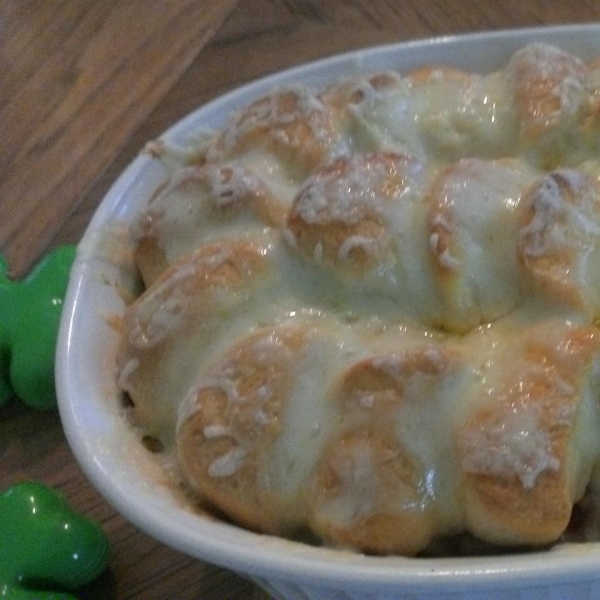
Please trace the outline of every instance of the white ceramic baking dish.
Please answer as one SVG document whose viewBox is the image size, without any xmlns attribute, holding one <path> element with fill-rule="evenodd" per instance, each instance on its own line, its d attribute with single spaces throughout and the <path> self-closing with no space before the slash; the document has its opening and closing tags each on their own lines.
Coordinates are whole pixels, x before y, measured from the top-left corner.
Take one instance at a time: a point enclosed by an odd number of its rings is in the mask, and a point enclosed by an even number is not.
<svg viewBox="0 0 600 600">
<path fill-rule="evenodd" d="M 124 311 L 123 289 L 131 285 L 130 268 L 119 251 L 127 237 L 122 235 L 153 189 L 166 176 L 163 166 L 149 155 L 142 153 L 124 172 L 102 202 L 80 244 L 64 308 L 57 357 L 57 381 L 60 411 L 69 444 L 88 477 L 104 497 L 132 523 L 160 541 L 192 556 L 231 569 L 254 579 L 276 598 L 288 600 L 551 600 L 588 600 L 600 598 L 600 544 L 560 545 L 549 551 L 486 557 L 423 559 L 392 557 L 380 558 L 312 546 L 252 533 L 193 511 L 167 482 L 157 457 L 143 448 L 124 416 L 117 397 L 113 356 L 118 337 L 110 318 Z M 164 139 L 182 145 L 191 132 L 220 127 L 232 111 L 273 88 L 300 82 L 318 86 L 349 74 L 384 69 L 407 70 L 426 63 L 450 64 L 472 71 L 488 72 L 502 66 L 516 49 L 533 40 L 553 43 L 586 59 L 600 56 L 600 24 L 590 24 L 540 29 L 527 29 L 432 39 L 368 49 L 323 60 L 264 78 L 218 99 L 187 116 L 164 134 Z"/>
</svg>

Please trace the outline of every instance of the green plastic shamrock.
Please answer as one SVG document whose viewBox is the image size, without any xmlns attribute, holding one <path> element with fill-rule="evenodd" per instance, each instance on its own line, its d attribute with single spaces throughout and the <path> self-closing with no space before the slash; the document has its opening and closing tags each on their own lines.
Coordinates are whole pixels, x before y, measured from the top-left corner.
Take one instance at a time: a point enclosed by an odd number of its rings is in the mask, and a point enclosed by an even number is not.
<svg viewBox="0 0 600 600">
<path fill-rule="evenodd" d="M 7 276 L 8 268 L 6 260 L 0 254 L 0 407 L 15 395 L 32 408 L 49 409 L 56 405 L 54 377 L 54 358 L 62 305 L 68 282 L 70 270 L 75 257 L 76 249 L 74 245 L 65 245 L 55 249 L 44 258 L 22 282 L 11 281 Z"/>
<path fill-rule="evenodd" d="M 108 554 L 108 541 L 101 527 L 95 522 L 72 511 L 63 496 L 54 490 L 40 483 L 27 482 L 15 485 L 0 495 L 0 600 L 77 600 L 72 594 L 47 590 L 51 587 L 73 590 L 85 585 L 97 578 L 106 566 Z"/>
</svg>

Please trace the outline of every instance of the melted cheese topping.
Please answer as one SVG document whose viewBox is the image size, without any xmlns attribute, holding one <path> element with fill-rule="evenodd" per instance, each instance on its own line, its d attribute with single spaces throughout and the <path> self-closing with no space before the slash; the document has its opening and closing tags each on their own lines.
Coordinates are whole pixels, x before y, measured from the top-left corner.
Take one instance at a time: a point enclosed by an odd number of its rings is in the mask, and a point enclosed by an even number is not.
<svg viewBox="0 0 600 600">
<path fill-rule="evenodd" d="M 133 228 L 137 263 L 147 290 L 126 310 L 119 360 L 119 387 L 129 395 L 142 428 L 162 441 L 166 454 L 177 456 L 186 486 L 231 519 L 252 529 L 285 535 L 307 526 L 326 543 L 377 553 L 417 554 L 444 536 L 467 532 L 495 545 L 548 544 L 563 536 L 573 508 L 600 472 L 599 334 L 595 324 L 600 316 L 600 173 L 596 157 L 600 144 L 600 70 L 554 47 L 534 43 L 517 52 L 503 69 L 486 76 L 435 65 L 406 74 L 379 73 L 335 83 L 325 90 L 279 89 L 237 113 L 222 131 L 186 150 L 155 143 L 154 150 L 173 175 L 153 196 Z"/>
</svg>

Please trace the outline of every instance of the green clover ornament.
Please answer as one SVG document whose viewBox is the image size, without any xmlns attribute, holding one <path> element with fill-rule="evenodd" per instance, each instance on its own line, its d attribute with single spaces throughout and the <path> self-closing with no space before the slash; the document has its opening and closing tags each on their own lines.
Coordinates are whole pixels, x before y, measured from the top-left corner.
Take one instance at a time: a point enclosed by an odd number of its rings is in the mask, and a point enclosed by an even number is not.
<svg viewBox="0 0 600 600">
<path fill-rule="evenodd" d="M 56 404 L 54 377 L 54 366 L 55 350 L 63 301 L 67 286 L 71 267 L 75 258 L 76 248 L 72 245 L 65 245 L 51 251 L 22 282 L 13 281 L 7 277 L 8 267 L 6 260 L 0 254 L 0 407 L 14 395 L 31 407 L 43 410 L 53 408 Z"/>
<path fill-rule="evenodd" d="M 72 594 L 49 590 L 53 588 L 73 590 L 89 583 L 98 577 L 106 566 L 108 554 L 108 541 L 101 527 L 95 522 L 73 511 L 61 494 L 42 484 L 29 482 L 15 485 L 0 495 L 0 600 L 77 600 Z"/>
</svg>

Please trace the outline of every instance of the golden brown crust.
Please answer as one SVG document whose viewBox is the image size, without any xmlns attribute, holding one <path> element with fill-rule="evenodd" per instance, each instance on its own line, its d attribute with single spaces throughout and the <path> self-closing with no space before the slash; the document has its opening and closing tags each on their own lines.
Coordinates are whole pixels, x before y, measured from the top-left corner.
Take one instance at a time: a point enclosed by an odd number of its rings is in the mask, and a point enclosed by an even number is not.
<svg viewBox="0 0 600 600">
<path fill-rule="evenodd" d="M 509 62 L 507 70 L 514 83 L 518 107 L 521 114 L 523 135 L 527 138 L 537 139 L 546 131 L 562 124 L 563 119 L 570 119 L 578 113 L 583 93 L 583 85 L 587 72 L 587 66 L 575 56 L 544 44 L 533 44 L 517 52 Z"/>
<path fill-rule="evenodd" d="M 403 451 L 392 432 L 373 427 L 346 432 L 336 439 L 334 444 L 327 448 L 325 458 L 313 482 L 311 525 L 316 532 L 331 544 L 342 547 L 357 548 L 369 553 L 414 555 L 427 546 L 434 534 L 435 527 L 424 510 L 401 510 L 402 502 L 417 507 L 423 500 L 418 486 L 423 474 L 421 465 Z M 351 503 L 343 496 L 362 495 L 360 500 L 353 498 L 355 505 L 350 507 L 350 515 L 340 519 L 336 513 L 343 512 L 335 504 Z M 367 476 L 360 478 L 361 469 L 373 471 Z M 334 514 L 329 516 L 328 509 Z"/>
<path fill-rule="evenodd" d="M 338 84 L 325 91 L 321 96 L 324 103 L 332 108 L 338 120 L 343 121 L 353 109 L 353 108 L 367 100 L 371 94 L 393 94 L 396 89 L 401 85 L 402 80 L 397 73 L 384 71 L 370 75 L 363 79 L 356 80 L 352 79 L 344 81 L 340 84 Z"/>
<path fill-rule="evenodd" d="M 428 191 L 425 201 L 428 207 L 427 226 L 431 264 L 441 296 L 444 309 L 439 324 L 452 331 L 464 332 L 469 331 L 482 322 L 493 321 L 513 311 L 524 299 L 517 253 L 518 233 L 524 209 L 522 198 L 535 175 L 521 163 L 513 159 L 493 160 L 471 158 L 458 161 L 441 171 Z"/>
<path fill-rule="evenodd" d="M 436 395 L 443 389 L 458 367 L 458 356 L 438 346 L 426 346 L 361 361 L 346 371 L 333 401 L 341 404 L 341 419 L 338 430 L 325 449 L 310 487 L 309 520 L 314 530 L 331 543 L 341 546 L 355 547 L 371 553 L 413 555 L 424 549 L 435 535 L 445 528 L 439 520 L 434 491 L 426 485 L 427 472 L 434 473 L 437 466 L 410 448 L 410 435 L 403 440 L 402 421 L 410 411 L 410 405 L 423 403 L 435 411 Z M 429 435 L 425 430 L 415 435 Z"/>
<path fill-rule="evenodd" d="M 295 375 L 295 364 L 305 345 L 307 333 L 300 329 L 280 329 L 259 332 L 239 342 L 201 376 L 184 402 L 178 428 L 177 443 L 179 462 L 190 485 L 207 500 L 244 525 L 255 530 L 272 533 L 285 533 L 298 524 L 298 498 L 284 498 L 270 487 L 264 470 L 274 442 L 281 432 L 280 418 L 286 406 Z"/>
<path fill-rule="evenodd" d="M 297 170 L 305 176 L 313 169 L 326 160 L 336 136 L 334 124 L 330 111 L 318 98 L 305 89 L 277 91 L 256 101 L 240 112 L 232 122 L 210 145 L 207 152 L 207 159 L 212 162 L 235 157 L 250 149 L 261 149 L 283 161 L 293 171 Z"/>
<path fill-rule="evenodd" d="M 514 90 L 516 108 L 520 116 L 520 143 L 533 154 L 537 156 L 542 166 L 550 169 L 569 162 L 571 153 L 577 161 L 578 152 L 585 144 L 583 133 L 589 109 L 589 95 L 586 89 L 588 67 L 577 57 L 547 44 L 530 44 L 513 55 L 506 68 L 507 77 Z"/>
<path fill-rule="evenodd" d="M 581 171 L 570 169 L 562 169 L 550 173 L 530 189 L 526 202 L 528 208 L 519 239 L 519 257 L 538 291 L 543 297 L 571 306 L 593 318 L 598 315 L 599 303 L 598 290 L 600 282 L 595 264 L 598 259 L 598 242 L 600 230 L 600 185 L 597 179 Z"/>
<path fill-rule="evenodd" d="M 480 538 L 500 545 L 541 545 L 556 541 L 568 525 L 573 506 L 583 491 L 574 485 L 571 470 L 578 468 L 573 448 L 576 444 L 578 411 L 584 392 L 592 359 L 600 348 L 597 329 L 590 327 L 563 332 L 563 337 L 548 342 L 534 339 L 519 339 L 524 345 L 519 356 L 513 356 L 508 376 L 487 400 L 485 406 L 474 412 L 458 435 L 459 452 L 464 473 L 464 501 L 467 528 Z"/>
<path fill-rule="evenodd" d="M 197 371 L 203 354 L 209 347 L 221 325 L 236 305 L 244 302 L 247 296 L 240 291 L 249 292 L 268 272 L 268 260 L 263 249 L 250 243 L 221 243 L 205 246 L 185 256 L 164 272 L 126 311 L 123 321 L 124 334 L 119 356 L 119 382 L 121 389 L 128 393 L 135 406 L 137 417 L 153 436 L 164 430 L 163 419 L 168 419 L 173 425 L 176 417 L 172 408 L 161 406 L 165 394 L 176 396 L 168 399 L 176 404 L 177 396 L 183 397 L 191 383 L 189 377 Z M 179 361 L 178 367 L 170 364 Z"/>
<path fill-rule="evenodd" d="M 242 166 L 227 163 L 216 165 L 193 166 L 183 169 L 166 184 L 160 187 L 150 201 L 136 227 L 137 244 L 134 257 L 145 284 L 148 288 L 164 270 L 180 256 L 206 243 L 214 229 L 235 221 L 248 221 L 248 228 L 253 225 L 259 230 L 263 227 L 278 227 L 282 222 L 286 212 L 285 204 L 274 196 L 258 176 Z"/>
<path fill-rule="evenodd" d="M 475 76 L 473 74 L 457 69 L 441 66 L 433 66 L 429 65 L 410 72 L 406 77 L 409 84 L 414 87 L 425 86 L 434 82 L 443 81 L 452 85 L 467 87 Z"/>
<path fill-rule="evenodd" d="M 293 239 L 293 244 L 307 259 L 335 266 L 340 270 L 360 275 L 373 268 L 392 259 L 393 247 L 385 217 L 386 205 L 402 202 L 418 177 L 420 165 L 416 159 L 392 153 L 368 153 L 339 158 L 316 171 L 300 189 L 288 214 L 286 226 Z"/>
</svg>

